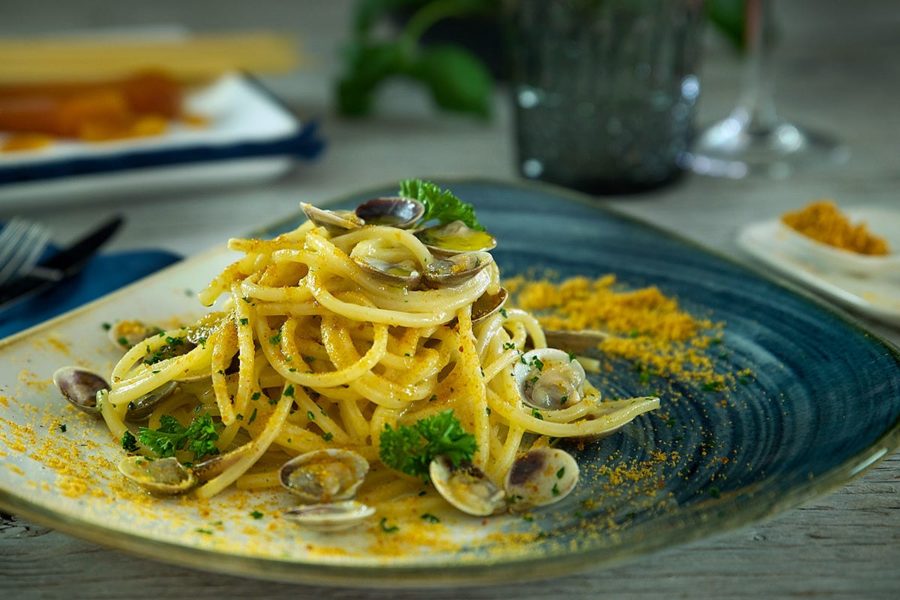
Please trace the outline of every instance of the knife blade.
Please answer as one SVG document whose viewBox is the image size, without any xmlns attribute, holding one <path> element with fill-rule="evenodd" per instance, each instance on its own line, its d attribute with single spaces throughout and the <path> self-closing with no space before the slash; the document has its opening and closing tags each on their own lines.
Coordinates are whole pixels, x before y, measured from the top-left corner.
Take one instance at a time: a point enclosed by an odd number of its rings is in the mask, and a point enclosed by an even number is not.
<svg viewBox="0 0 900 600">
<path fill-rule="evenodd" d="M 60 282 L 73 276 L 80 272 L 100 247 L 109 240 L 124 223 L 122 216 L 115 216 L 72 244 L 36 266 L 32 272 L 0 288 L 0 312 L 53 286 Z"/>
</svg>

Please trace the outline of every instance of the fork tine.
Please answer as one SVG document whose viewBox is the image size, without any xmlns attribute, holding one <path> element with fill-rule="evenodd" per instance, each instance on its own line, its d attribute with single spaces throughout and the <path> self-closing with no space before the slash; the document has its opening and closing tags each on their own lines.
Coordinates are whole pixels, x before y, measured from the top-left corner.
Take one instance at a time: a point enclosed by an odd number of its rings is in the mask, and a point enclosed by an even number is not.
<svg viewBox="0 0 900 600">
<path fill-rule="evenodd" d="M 5 266 L 7 262 L 15 254 L 17 246 L 26 229 L 26 224 L 21 220 L 13 219 L 8 223 L 3 232 L 6 236 L 2 246 L 0 246 L 0 264 Z"/>
<path fill-rule="evenodd" d="M 10 252 L 4 252 L 5 263 L 0 269 L 0 285 L 24 274 L 28 270 L 32 269 L 49 241 L 49 232 L 41 225 L 21 220 L 19 228 L 10 237 Z"/>
</svg>

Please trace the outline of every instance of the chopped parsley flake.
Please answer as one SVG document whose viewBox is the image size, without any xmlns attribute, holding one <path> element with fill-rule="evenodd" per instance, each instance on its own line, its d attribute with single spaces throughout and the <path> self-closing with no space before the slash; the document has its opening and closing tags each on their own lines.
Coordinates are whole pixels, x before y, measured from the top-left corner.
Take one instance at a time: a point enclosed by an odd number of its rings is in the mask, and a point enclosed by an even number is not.
<svg viewBox="0 0 900 600">
<path fill-rule="evenodd" d="M 241 318 L 239 319 L 240 325 L 246 325 L 249 323 L 249 319 L 247 318 Z"/>
<path fill-rule="evenodd" d="M 251 400 L 255 400 L 253 401 L 259 400 L 260 396 L 261 396 L 260 392 L 254 392 L 251 396 Z"/>
<path fill-rule="evenodd" d="M 500 308 L 499 311 L 501 315 L 505 318 L 508 318 L 508 313 L 505 308 Z"/>
<path fill-rule="evenodd" d="M 387 526 L 387 517 L 382 517 L 382 518 L 379 524 L 381 529 L 386 533 L 394 533 L 400 530 L 397 525 Z"/>
<path fill-rule="evenodd" d="M 541 413 L 538 409 L 532 409 L 532 413 L 531 413 L 534 418 L 541 420 L 543 420 L 543 417 Z"/>
<path fill-rule="evenodd" d="M 269 338 L 269 342 L 274 345 L 276 345 L 280 343 L 282 338 L 280 330 L 279 332 Z"/>
<path fill-rule="evenodd" d="M 122 437 L 121 442 L 122 448 L 128 452 L 138 452 L 139 449 L 136 438 L 134 436 L 131 432 L 126 430 Z"/>
<path fill-rule="evenodd" d="M 428 513 L 425 513 L 421 515 L 421 519 L 426 521 L 430 523 L 439 523 L 440 519 L 436 516 L 432 514 Z"/>
<path fill-rule="evenodd" d="M 67 425 L 64 423 L 63 423 L 59 425 L 59 428 L 60 432 L 65 433 L 67 430 Z"/>
<path fill-rule="evenodd" d="M 105 322 L 101 324 L 102 329 L 106 331 L 108 331 L 110 330 L 112 326 L 110 323 L 106 322 Z"/>
<path fill-rule="evenodd" d="M 313 421 L 316 419 L 315 414 L 311 411 L 307 411 L 307 416 L 308 420 Z"/>
<path fill-rule="evenodd" d="M 289 385 L 285 388 L 284 393 L 284 395 L 289 397 L 293 397 L 295 392 L 293 385 Z"/>
<path fill-rule="evenodd" d="M 559 479 L 560 479 L 564 476 L 565 472 L 565 467 L 561 467 L 556 473 L 556 478 Z"/>
<path fill-rule="evenodd" d="M 552 495 L 555 497 L 560 495 L 560 491 L 557 483 L 554 483 L 554 484 L 551 490 Z"/>
<path fill-rule="evenodd" d="M 257 416 L 257 408 L 254 408 L 252 413 L 248 421 L 248 425 L 253 423 L 255 420 Z"/>
<path fill-rule="evenodd" d="M 325 432 L 322 436 L 323 439 L 327 442 L 331 441 L 333 438 L 333 434 L 330 432 Z"/>
<path fill-rule="evenodd" d="M 250 513 L 250 516 L 254 519 L 258 520 L 262 518 L 264 516 L 263 513 L 257 510 L 255 510 Z"/>
</svg>

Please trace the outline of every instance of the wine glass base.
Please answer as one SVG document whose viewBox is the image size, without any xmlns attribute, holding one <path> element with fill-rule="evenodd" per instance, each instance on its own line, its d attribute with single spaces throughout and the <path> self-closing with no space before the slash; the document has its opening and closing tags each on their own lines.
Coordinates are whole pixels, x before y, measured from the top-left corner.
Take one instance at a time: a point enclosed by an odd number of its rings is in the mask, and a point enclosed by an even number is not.
<svg viewBox="0 0 900 600">
<path fill-rule="evenodd" d="M 788 122 L 781 121 L 770 127 L 758 127 L 751 121 L 732 115 L 710 126 L 700 133 L 686 158 L 686 168 L 699 174 L 717 177 L 739 178 L 759 174 L 779 178 L 787 177 L 797 170 L 833 165 L 846 161 L 849 155 L 845 147 L 826 135 L 805 129 Z"/>
</svg>

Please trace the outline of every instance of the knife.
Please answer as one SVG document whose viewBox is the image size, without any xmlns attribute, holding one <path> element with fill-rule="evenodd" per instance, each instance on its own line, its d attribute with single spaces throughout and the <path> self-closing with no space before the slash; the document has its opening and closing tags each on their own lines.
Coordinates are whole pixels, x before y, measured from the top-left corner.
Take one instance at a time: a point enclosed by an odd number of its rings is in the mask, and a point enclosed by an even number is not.
<svg viewBox="0 0 900 600">
<path fill-rule="evenodd" d="M 114 235 L 124 222 L 122 216 L 116 216 L 74 243 L 38 265 L 26 275 L 0 288 L 0 312 L 20 302 L 52 287 L 58 283 L 79 273 L 99 248 Z"/>
</svg>

